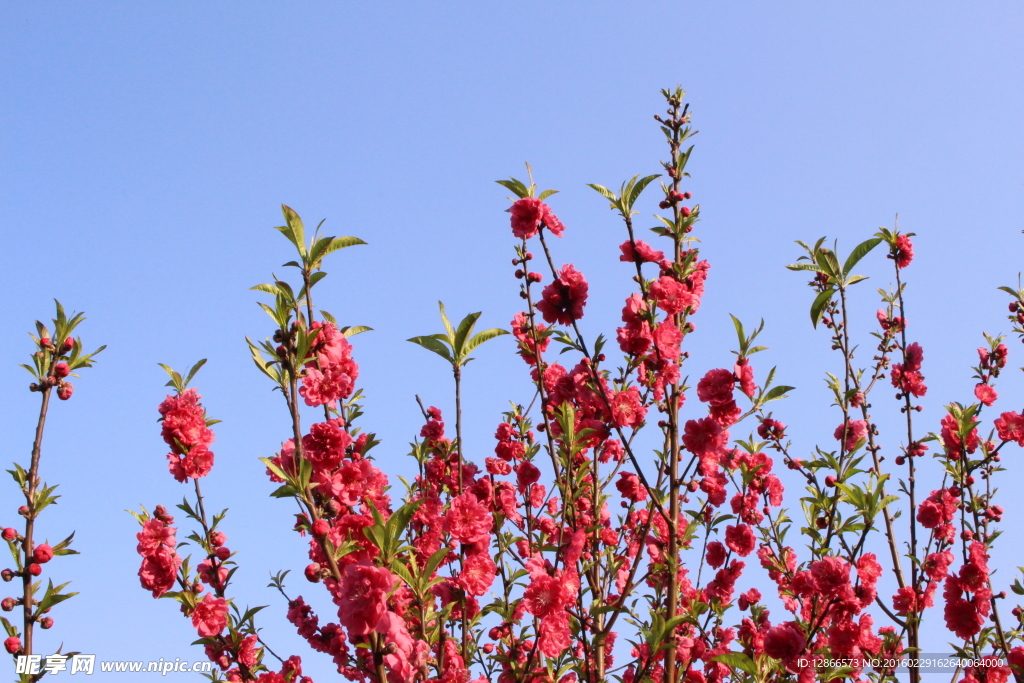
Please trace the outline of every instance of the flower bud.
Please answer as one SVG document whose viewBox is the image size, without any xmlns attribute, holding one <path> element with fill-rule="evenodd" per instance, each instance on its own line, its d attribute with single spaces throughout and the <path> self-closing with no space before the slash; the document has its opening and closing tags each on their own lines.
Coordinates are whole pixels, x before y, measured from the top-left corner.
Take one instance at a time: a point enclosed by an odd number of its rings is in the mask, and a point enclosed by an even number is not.
<svg viewBox="0 0 1024 683">
<path fill-rule="evenodd" d="M 215 547 L 219 547 L 223 546 L 226 542 L 226 535 L 222 532 L 216 531 L 211 534 L 210 539 L 210 543 Z"/>
<path fill-rule="evenodd" d="M 33 576 L 38 576 L 42 573 L 42 569 L 41 564 L 33 563 L 28 566 L 28 572 Z"/>
<path fill-rule="evenodd" d="M 73 349 L 75 341 L 74 338 L 69 336 L 65 339 L 61 349 L 65 352 L 69 352 Z"/>
<path fill-rule="evenodd" d="M 58 399 L 67 401 L 66 400 L 70 399 L 74 391 L 72 383 L 64 383 L 59 386 L 57 391 Z"/>
<path fill-rule="evenodd" d="M 54 554 L 52 547 L 47 544 L 41 544 L 34 549 L 32 557 L 35 562 L 40 564 L 44 564 L 48 562 L 53 558 Z"/>
<path fill-rule="evenodd" d="M 27 506 L 23 505 L 18 508 L 18 514 L 22 516 L 27 517 L 29 514 L 29 509 Z"/>
<path fill-rule="evenodd" d="M 67 377 L 70 373 L 70 369 L 67 363 L 62 361 L 62 362 L 57 363 L 54 369 L 54 373 L 56 377 L 61 378 Z"/>
<path fill-rule="evenodd" d="M 836 477 L 832 475 L 828 475 L 825 479 L 825 484 L 827 487 L 831 487 L 835 486 L 836 482 Z"/>
<path fill-rule="evenodd" d="M 5 597 L 0 603 L 0 607 L 3 611 L 8 612 L 12 611 L 16 605 L 16 600 L 12 597 Z"/>
<path fill-rule="evenodd" d="M 216 548 L 214 555 L 221 561 L 227 560 L 231 556 L 231 551 L 226 546 L 222 546 Z"/>
<path fill-rule="evenodd" d="M 3 581 L 7 582 L 11 581 L 14 577 L 14 571 L 8 568 L 0 571 L 0 577 Z"/>
<path fill-rule="evenodd" d="M 305 568 L 304 573 L 307 580 L 313 583 L 316 583 L 320 581 L 322 577 L 321 570 L 321 566 L 317 563 L 311 563 Z"/>
<path fill-rule="evenodd" d="M 21 641 L 17 636 L 12 636 L 7 638 L 4 642 L 4 646 L 8 653 L 12 654 L 16 654 L 21 651 L 22 647 Z"/>
<path fill-rule="evenodd" d="M 42 337 L 39 341 L 40 347 L 45 348 L 52 348 L 52 342 L 49 337 Z"/>
<path fill-rule="evenodd" d="M 13 541 L 17 539 L 18 534 L 17 530 L 11 527 L 7 527 L 9 528 L 4 528 L 0 535 L 5 541 Z"/>
<path fill-rule="evenodd" d="M 327 521 L 322 519 L 320 519 L 313 522 L 311 529 L 313 536 L 319 538 L 325 537 L 329 532 L 330 527 Z"/>
<path fill-rule="evenodd" d="M 43 617 L 39 622 L 41 629 L 50 629 L 53 625 L 53 619 L 50 617 Z"/>
</svg>

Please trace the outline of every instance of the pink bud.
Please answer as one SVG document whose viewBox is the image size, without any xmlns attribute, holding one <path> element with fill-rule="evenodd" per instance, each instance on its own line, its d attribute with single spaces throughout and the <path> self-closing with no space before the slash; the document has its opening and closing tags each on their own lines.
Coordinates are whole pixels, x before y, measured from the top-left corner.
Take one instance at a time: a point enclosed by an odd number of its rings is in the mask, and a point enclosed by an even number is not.
<svg viewBox="0 0 1024 683">
<path fill-rule="evenodd" d="M 67 377 L 70 373 L 70 369 L 67 363 L 62 361 L 57 364 L 54 369 L 54 373 L 56 377 L 61 378 Z"/>
<path fill-rule="evenodd" d="M 64 352 L 68 352 L 72 350 L 75 342 L 74 338 L 70 336 L 65 339 L 62 347 Z"/>
<path fill-rule="evenodd" d="M 4 642 L 4 646 L 7 651 L 11 654 L 15 654 L 22 650 L 22 646 L 21 642 L 18 637 L 12 636 L 7 638 Z"/>
<path fill-rule="evenodd" d="M 311 530 L 314 537 L 321 538 L 327 535 L 330 528 L 327 520 L 320 519 L 313 522 Z"/>
<path fill-rule="evenodd" d="M 16 605 L 16 600 L 12 597 L 5 597 L 0 603 L 0 609 L 6 612 L 12 611 Z"/>
<path fill-rule="evenodd" d="M 4 529 L 0 535 L 5 541 L 12 541 L 16 540 L 18 534 L 16 529 L 9 527 Z"/>
<path fill-rule="evenodd" d="M 38 576 L 42 573 L 42 569 L 41 565 L 36 563 L 31 563 L 28 568 L 29 573 L 34 576 Z"/>
<path fill-rule="evenodd" d="M 50 561 L 54 555 L 53 549 L 47 544 L 41 544 L 34 549 L 32 557 L 35 562 L 40 564 L 44 564 Z"/>
<path fill-rule="evenodd" d="M 210 540 L 211 544 L 215 547 L 223 546 L 226 542 L 226 535 L 222 532 L 216 531 L 211 534 Z"/>
<path fill-rule="evenodd" d="M 315 583 L 319 582 L 322 578 L 321 573 L 321 566 L 317 563 L 312 563 L 305 568 L 304 573 L 308 581 Z"/>
<path fill-rule="evenodd" d="M 215 556 L 222 561 L 227 560 L 230 556 L 231 552 L 226 546 L 222 546 L 215 549 Z"/>
<path fill-rule="evenodd" d="M 52 346 L 52 340 L 48 337 L 42 337 L 39 341 L 40 347 L 44 348 L 48 348 Z"/>
<path fill-rule="evenodd" d="M 66 400 L 70 399 L 74 391 L 72 383 L 63 383 L 58 387 L 57 392 L 58 398 L 61 400 Z"/>
<path fill-rule="evenodd" d="M 44 617 L 39 621 L 41 629 L 50 629 L 53 625 L 53 619 L 50 617 Z"/>
</svg>

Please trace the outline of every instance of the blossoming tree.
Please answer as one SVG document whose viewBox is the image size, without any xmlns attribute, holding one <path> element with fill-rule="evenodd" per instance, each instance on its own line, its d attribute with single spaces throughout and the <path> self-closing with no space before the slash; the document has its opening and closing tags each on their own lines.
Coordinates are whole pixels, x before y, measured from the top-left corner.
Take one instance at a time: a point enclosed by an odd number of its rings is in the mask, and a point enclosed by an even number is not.
<svg viewBox="0 0 1024 683">
<path fill-rule="evenodd" d="M 689 387 L 684 370 L 710 271 L 694 236 L 701 213 L 685 186 L 693 132 L 681 89 L 663 91 L 668 109 L 656 118 L 668 146 L 659 174 L 631 177 L 617 191 L 591 184 L 624 225 L 618 261 L 633 277 L 615 336 L 588 338 L 579 329 L 590 295 L 585 275 L 556 252 L 557 239 L 566 229 L 532 179 L 498 181 L 509 192 L 514 274 L 522 303 L 509 328 L 474 332 L 479 312 L 453 323 L 441 306 L 443 331 L 408 340 L 441 357 L 453 372 L 455 416 L 421 404 L 424 424 L 411 450 L 419 474 L 399 493 L 374 457 L 378 441 L 366 427 L 351 338 L 367 328 L 341 326 L 313 295 L 328 254 L 363 242 L 353 237 L 308 236 L 299 215 L 286 206 L 281 231 L 295 249 L 295 278 L 259 285 L 272 326 L 266 341 L 248 341 L 253 360 L 283 400 L 292 428 L 263 460 L 274 496 L 299 505 L 294 530 L 309 539 L 305 580 L 330 597 L 331 613 L 317 615 L 281 572 L 271 583 L 287 600 L 287 620 L 347 680 L 383 683 L 430 681 L 693 683 L 892 679 L 905 668 L 914 683 L 923 676 L 922 624 L 931 617 L 944 623 L 954 653 L 966 659 L 957 675 L 970 682 L 1024 682 L 1021 608 L 1005 606 L 1007 588 L 1024 595 L 1020 581 L 995 586 L 989 568 L 1003 511 L 994 498 L 1004 447 L 1024 445 L 1024 416 L 1010 409 L 989 417 L 1009 352 L 1002 337 L 989 337 L 978 351 L 977 384 L 971 401 L 949 404 L 941 420 L 922 425 L 915 399 L 927 393 L 923 347 L 908 326 L 906 273 L 914 258 L 912 234 L 883 228 L 842 257 L 823 237 L 788 267 L 811 278 L 810 322 L 825 329 L 837 363 L 825 377 L 839 415 L 832 440 L 797 454 L 772 406 L 791 391 L 753 363 L 762 329 L 733 319 L 738 340 L 729 367 L 712 369 Z M 214 470 L 213 425 L 192 382 L 201 362 L 183 376 L 167 367 L 173 392 L 159 407 L 170 474 L 195 494 L 178 507 L 195 530 L 180 545 L 174 519 L 163 506 L 138 513 L 142 588 L 178 602 L 218 670 L 212 681 L 307 681 L 299 656 L 279 657 L 262 639 L 256 623 L 260 608 L 242 609 L 229 588 L 237 565 L 227 543 L 224 512 L 210 516 L 198 482 Z M 474 459 L 464 450 L 461 379 L 474 348 L 510 333 L 533 389 L 496 421 L 494 455 Z M 863 258 L 883 254 L 892 261 L 894 281 L 869 328 L 876 345 L 867 364 L 855 356 L 854 332 L 864 329 L 847 304 L 868 291 L 856 271 Z M 83 365 L 77 341 L 61 352 L 40 342 L 44 359 L 35 371 L 45 394 L 60 384 L 59 353 Z M 900 431 L 882 434 L 872 398 L 890 384 L 897 392 Z M 633 222 L 641 199 L 660 178 L 658 225 L 646 242 Z M 25 535 L 3 533 L 21 551 L 17 573 L 31 584 L 32 515 Z M 8 652 L 31 652 L 30 594 L 25 592 L 25 643 L 8 622 Z M 1024 338 L 1024 291 L 1006 287 L 1015 334 Z M 785 491 L 779 472 L 784 466 L 804 482 L 804 492 Z M 941 474 L 941 487 L 920 491 L 919 475 L 926 467 Z M 190 543 L 199 560 L 194 567 L 181 548 Z"/>
</svg>

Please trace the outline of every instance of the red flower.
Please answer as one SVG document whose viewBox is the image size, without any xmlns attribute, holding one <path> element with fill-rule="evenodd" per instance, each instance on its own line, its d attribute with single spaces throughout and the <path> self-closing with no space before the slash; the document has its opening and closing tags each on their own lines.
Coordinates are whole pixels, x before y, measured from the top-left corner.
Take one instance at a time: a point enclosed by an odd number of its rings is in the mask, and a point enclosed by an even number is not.
<svg viewBox="0 0 1024 683">
<path fill-rule="evenodd" d="M 536 235 L 542 226 L 547 227 L 555 236 L 560 236 L 564 230 L 564 226 L 547 205 L 539 199 L 527 196 L 516 201 L 509 210 L 511 214 L 511 225 L 514 236 L 518 238 L 528 239 Z"/>
<path fill-rule="evenodd" d="M 612 421 L 615 426 L 620 428 L 627 427 L 638 428 L 643 421 L 646 414 L 646 408 L 642 405 L 639 390 L 635 387 L 631 387 L 615 394 L 611 401 Z"/>
<path fill-rule="evenodd" d="M 834 433 L 834 438 L 843 442 L 845 433 L 844 451 L 852 451 L 860 441 L 866 438 L 867 434 L 867 423 L 863 420 L 850 420 L 847 425 L 841 424 L 837 427 Z"/>
<path fill-rule="evenodd" d="M 898 615 L 905 616 L 912 612 L 917 612 L 920 608 L 918 604 L 917 595 L 912 587 L 907 586 L 899 589 L 893 597 L 893 606 Z"/>
<path fill-rule="evenodd" d="M 393 577 L 387 569 L 373 566 L 368 563 L 350 564 L 344 571 L 338 595 L 334 600 L 339 608 L 338 613 L 341 624 L 353 635 L 364 635 L 373 631 L 387 611 L 386 600 L 387 594 L 393 586 Z"/>
<path fill-rule="evenodd" d="M 912 243 L 907 235 L 899 235 L 896 239 L 895 243 L 892 247 L 892 255 L 896 262 L 897 267 L 901 269 L 907 267 L 911 262 L 914 255 Z"/>
<path fill-rule="evenodd" d="M 659 262 L 665 258 L 664 252 L 659 251 L 655 251 L 652 247 L 642 240 L 636 240 L 635 244 L 628 240 L 619 246 L 622 253 L 619 260 L 625 262 L 651 262 L 655 263 Z"/>
<path fill-rule="evenodd" d="M 587 303 L 588 285 L 582 273 L 576 270 L 572 264 L 567 264 L 562 267 L 558 278 L 544 288 L 542 295 L 542 300 L 537 303 L 537 308 L 548 323 L 558 323 L 569 325 L 583 317 L 583 309 Z"/>
<path fill-rule="evenodd" d="M 1011 411 L 1002 413 L 994 422 L 999 438 L 1003 441 L 1015 441 L 1019 446 L 1024 446 L 1024 417 L 1016 412 Z"/>
<path fill-rule="evenodd" d="M 960 434 L 960 425 L 957 419 L 951 414 L 946 414 L 941 421 L 941 430 L 940 434 L 944 446 L 953 459 L 959 458 L 965 447 L 968 454 L 974 453 L 979 444 L 979 439 L 976 426 L 978 420 L 972 419 L 972 427 L 967 436 L 965 444 Z"/>
<path fill-rule="evenodd" d="M 770 656 L 776 659 L 784 660 L 799 654 L 803 651 L 806 639 L 798 624 L 793 622 L 786 623 L 769 629 L 764 642 L 765 652 Z"/>
<path fill-rule="evenodd" d="M 729 433 L 711 418 L 702 418 L 698 420 L 688 420 L 684 428 L 683 441 L 685 448 L 703 461 L 709 456 L 718 455 L 729 442 Z"/>
<path fill-rule="evenodd" d="M 645 501 L 648 496 L 648 492 L 643 486 L 636 474 L 629 472 L 621 472 L 619 481 L 616 483 L 616 487 L 625 499 L 635 503 Z"/>
<path fill-rule="evenodd" d="M 735 526 L 727 526 L 725 536 L 726 540 L 726 544 L 731 550 L 744 557 L 755 551 L 756 541 L 753 531 L 749 525 L 743 524 Z"/>
<path fill-rule="evenodd" d="M 197 604 L 192 614 L 192 622 L 200 637 L 212 637 L 220 634 L 227 625 L 228 606 L 225 598 L 214 598 L 211 594 L 207 593 L 202 601 Z"/>
<path fill-rule="evenodd" d="M 706 553 L 706 560 L 710 567 L 717 569 L 724 564 L 726 556 L 726 550 L 724 545 L 718 541 L 713 541 L 708 543 Z"/>
<path fill-rule="evenodd" d="M 714 369 L 707 372 L 703 378 L 698 382 L 697 389 L 698 398 L 702 402 L 709 403 L 713 406 L 726 404 L 732 402 L 735 379 L 734 373 L 725 369 Z"/>
<path fill-rule="evenodd" d="M 453 539 L 464 544 L 471 544 L 489 541 L 493 520 L 492 515 L 473 493 L 467 492 L 452 499 L 450 508 L 445 517 L 445 523 Z"/>
<path fill-rule="evenodd" d="M 190 447 L 201 444 L 206 446 L 214 441 L 213 432 L 206 426 L 205 411 L 199 402 L 201 397 L 193 387 L 176 396 L 167 396 L 158 408 L 162 418 L 162 437 L 175 453 L 181 454 Z"/>
<path fill-rule="evenodd" d="M 990 406 L 997 400 L 998 396 L 997 392 L 989 385 L 984 383 L 980 383 L 975 386 L 974 392 L 977 399 L 986 406 Z"/>
<path fill-rule="evenodd" d="M 237 662 L 248 667 L 254 667 L 258 662 L 259 648 L 257 647 L 258 637 L 254 634 L 245 637 L 240 645 L 237 656 Z"/>
<path fill-rule="evenodd" d="M 670 315 L 681 313 L 694 304 L 695 298 L 691 291 L 683 284 L 668 276 L 662 276 L 650 285 L 650 294 L 657 301 L 657 306 Z"/>
<path fill-rule="evenodd" d="M 748 358 L 738 359 L 733 371 L 737 380 L 740 384 L 741 391 L 749 398 L 753 398 L 757 389 L 754 379 L 753 367 L 749 363 L 749 359 Z"/>
<path fill-rule="evenodd" d="M 656 326 L 652 333 L 653 342 L 663 360 L 676 360 L 680 355 L 680 345 L 682 341 L 682 334 L 672 321 L 666 320 Z"/>
<path fill-rule="evenodd" d="M 462 572 L 459 577 L 459 582 L 470 595 L 479 596 L 484 596 L 492 584 L 497 572 L 496 565 L 488 554 L 484 552 L 471 555 L 467 557 L 463 565 Z"/>
<path fill-rule="evenodd" d="M 827 596 L 837 596 L 850 582 L 850 565 L 843 559 L 836 557 L 828 557 L 812 563 L 810 569 L 817 591 Z"/>
</svg>

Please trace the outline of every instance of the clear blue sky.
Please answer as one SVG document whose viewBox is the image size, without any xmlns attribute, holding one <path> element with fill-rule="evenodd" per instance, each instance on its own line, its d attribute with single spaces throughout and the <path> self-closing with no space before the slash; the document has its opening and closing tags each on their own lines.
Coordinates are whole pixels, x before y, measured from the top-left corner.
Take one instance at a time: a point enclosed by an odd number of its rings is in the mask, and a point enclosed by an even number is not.
<svg viewBox="0 0 1024 683">
<path fill-rule="evenodd" d="M 420 423 L 413 394 L 448 410 L 451 380 L 438 360 L 403 340 L 437 330 L 436 301 L 442 298 L 454 314 L 483 310 L 482 324 L 505 326 L 519 307 L 504 190 L 492 183 L 533 164 L 540 186 L 563 190 L 550 202 L 568 227 L 556 258 L 576 265 L 593 283 L 584 331 L 612 333 L 630 283 L 616 259 L 620 225 L 585 183 L 617 184 L 632 174 L 657 172 L 663 152 L 651 115 L 660 108 L 658 88 L 684 85 L 699 133 L 691 166 L 704 253 L 714 265 L 691 345 L 691 376 L 731 362 L 731 312 L 750 322 L 764 316 L 769 351 L 754 358 L 761 378 L 770 363 L 797 392 L 776 414 L 790 424 L 798 451 L 829 443 L 838 413 L 830 411 L 821 376 L 836 363 L 808 322 L 809 294 L 802 277 L 782 269 L 799 254 L 793 240 L 829 235 L 848 248 L 899 216 L 901 229 L 916 232 L 917 259 L 908 272 L 911 336 L 924 345 L 928 411 L 918 423 L 936 429 L 943 402 L 972 400 L 970 371 L 982 330 L 1006 333 L 1005 296 L 994 287 L 1013 283 L 1020 268 L 1024 199 L 1024 10 L 1019 3 L 666 3 L 162 3 L 4 3 L 0 10 L 0 283 L 5 294 L 0 326 L 0 433 L 7 460 L 27 460 L 36 405 L 23 370 L 32 320 L 52 315 L 52 297 L 89 316 L 80 331 L 87 344 L 110 347 L 76 385 L 73 401 L 53 407 L 42 472 L 66 497 L 40 524 L 52 540 L 75 528 L 80 556 L 50 564 L 53 577 L 72 579 L 83 594 L 55 610 L 56 626 L 42 641 L 110 659 L 202 658 L 191 626 L 168 601 L 155 603 L 136 584 L 135 523 L 123 509 L 174 503 L 186 491 L 168 476 L 156 421 L 164 378 L 157 361 L 180 367 L 209 357 L 197 383 L 218 426 L 215 471 L 204 484 L 211 506 L 232 508 L 224 527 L 241 563 L 233 592 L 243 603 L 272 605 L 260 619 L 275 650 L 303 653 L 308 672 L 328 679 L 329 661 L 307 650 L 283 619 L 284 605 L 266 586 L 268 571 L 305 565 L 301 541 L 288 531 L 291 506 L 273 499 L 257 457 L 270 455 L 288 433 L 284 408 L 247 356 L 243 336 L 264 337 L 271 327 L 248 290 L 291 256 L 275 230 L 282 201 L 332 234 L 358 235 L 370 244 L 332 257 L 319 302 L 346 323 L 376 328 L 355 342 L 368 402 L 364 425 L 384 439 L 376 454 L 390 473 L 406 471 L 405 452 Z M 529 400 L 528 378 L 506 338 L 489 344 L 468 369 L 467 447 L 482 459 L 507 400 Z M 873 287 L 889 283 L 889 263 L 879 257 L 863 271 L 874 278 L 859 291 L 865 345 L 876 304 Z M 1000 540 L 1001 578 L 1007 581 L 1022 537 L 1018 526 Z M 1009 372 L 999 387 L 1006 409 L 1021 405 L 1023 378 Z M 18 491 L 11 482 L 0 485 L 0 524 L 14 522 Z M 1007 520 L 1019 519 L 1024 507 L 1005 485 Z M 1003 483 L 1021 476 L 1020 452 L 1011 453 Z M 888 388 L 879 391 L 876 414 L 893 413 Z M 320 594 L 295 575 L 292 591 Z M 1010 364 L 1019 368 L 1021 346 L 1014 344 Z"/>
</svg>

